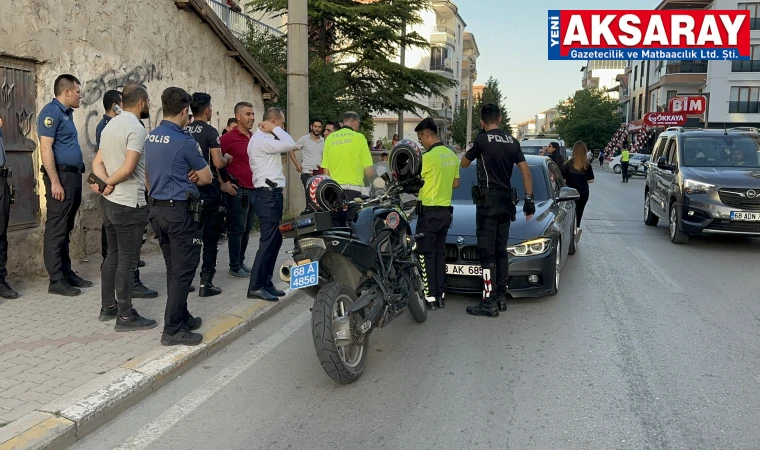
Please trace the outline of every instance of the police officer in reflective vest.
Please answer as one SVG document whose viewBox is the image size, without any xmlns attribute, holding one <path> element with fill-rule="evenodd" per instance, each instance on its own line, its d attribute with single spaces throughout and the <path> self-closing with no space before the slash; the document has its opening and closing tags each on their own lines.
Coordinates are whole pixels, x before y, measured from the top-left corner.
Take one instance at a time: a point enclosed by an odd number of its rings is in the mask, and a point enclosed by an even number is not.
<svg viewBox="0 0 760 450">
<path fill-rule="evenodd" d="M 452 190 L 459 187 L 459 161 L 455 154 L 440 141 L 438 134 L 438 128 L 433 119 L 427 118 L 420 122 L 415 129 L 419 141 L 427 150 L 422 157 L 422 177 L 425 182 L 418 195 L 420 204 L 418 208 L 419 215 L 416 232 L 420 236 L 417 241 L 417 249 L 419 254 L 426 300 L 430 309 L 444 308 L 446 266 L 445 257 L 446 235 L 451 224 L 453 210 L 451 206 Z"/>
<path fill-rule="evenodd" d="M 218 170 L 223 170 L 232 159 L 231 155 L 222 156 L 221 151 L 220 138 L 216 129 L 208 123 L 212 116 L 211 96 L 207 93 L 197 92 L 192 95 L 191 110 L 194 116 L 194 121 L 186 128 L 198 143 L 208 164 L 216 169 L 212 171 L 213 183 L 199 187 L 200 197 L 203 201 L 203 242 L 201 276 L 201 283 L 199 293 L 199 297 L 208 297 L 222 294 L 221 288 L 212 285 L 217 261 L 219 236 L 226 211 L 222 206 L 222 202 Z"/>
<path fill-rule="evenodd" d="M 478 135 L 473 145 L 461 160 L 461 167 L 466 168 L 477 159 L 478 186 L 473 186 L 473 200 L 476 205 L 476 230 L 484 283 L 483 297 L 480 305 L 467 307 L 467 313 L 476 316 L 497 317 L 500 310 L 505 312 L 508 281 L 508 261 L 507 244 L 511 219 L 516 211 L 512 196 L 511 176 L 515 164 L 521 172 L 524 180 L 525 194 L 523 210 L 526 220 L 530 220 L 535 212 L 531 174 L 518 141 L 504 133 L 500 128 L 502 118 L 498 106 L 494 104 L 485 104 L 481 111 L 481 123 L 485 132 Z M 492 282 L 495 276 L 495 290 Z"/>
<path fill-rule="evenodd" d="M 187 298 L 200 258 L 202 239 L 201 217 L 202 207 L 198 195 L 198 186 L 212 184 L 212 174 L 198 144 L 184 128 L 188 123 L 191 96 L 181 88 L 171 87 L 165 90 L 161 96 L 164 119 L 148 136 L 145 147 L 146 168 L 149 187 L 149 212 L 148 217 L 163 253 L 167 269 L 167 285 L 168 295 L 161 344 L 166 345 L 197 345 L 201 343 L 203 335 L 192 332 L 201 326 L 201 318 L 192 317 L 187 308 Z"/>
</svg>

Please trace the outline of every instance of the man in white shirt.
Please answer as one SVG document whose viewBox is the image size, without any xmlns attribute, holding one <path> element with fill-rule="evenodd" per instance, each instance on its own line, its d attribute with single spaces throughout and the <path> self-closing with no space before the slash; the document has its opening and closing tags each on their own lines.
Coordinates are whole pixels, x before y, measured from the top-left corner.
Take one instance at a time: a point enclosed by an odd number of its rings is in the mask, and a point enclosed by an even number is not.
<svg viewBox="0 0 760 450">
<path fill-rule="evenodd" d="M 323 129 L 323 122 L 319 119 L 312 119 L 310 126 L 310 133 L 303 136 L 296 142 L 297 148 L 302 154 L 302 159 L 299 164 L 294 151 L 289 152 L 289 155 L 299 173 L 301 173 L 301 180 L 305 189 L 308 179 L 312 177 L 319 168 L 322 158 L 325 140 L 321 136 Z"/>
<path fill-rule="evenodd" d="M 93 173 L 106 184 L 101 201 L 101 210 L 108 243 L 108 252 L 101 269 L 102 291 L 101 321 L 116 319 L 115 331 L 132 331 L 156 328 L 156 321 L 142 317 L 132 308 L 133 276 L 138 266 L 143 234 L 147 221 L 146 183 L 144 147 L 147 133 L 140 119 L 149 118 L 149 98 L 145 87 L 135 83 L 126 85 L 122 93 L 123 112 L 109 121 L 101 134 L 100 147 L 93 163 Z"/>
<path fill-rule="evenodd" d="M 260 241 L 251 273 L 247 297 L 272 301 L 276 301 L 286 293 L 276 289 L 272 282 L 272 278 L 278 254 L 282 244 L 283 238 L 279 231 L 279 223 L 282 219 L 283 209 L 283 191 L 286 181 L 283 171 L 281 155 L 297 149 L 296 144 L 292 137 L 281 128 L 285 122 L 285 117 L 281 109 L 274 107 L 267 109 L 256 133 L 251 137 L 247 151 L 253 176 L 255 213 L 259 217 L 260 227 Z"/>
</svg>

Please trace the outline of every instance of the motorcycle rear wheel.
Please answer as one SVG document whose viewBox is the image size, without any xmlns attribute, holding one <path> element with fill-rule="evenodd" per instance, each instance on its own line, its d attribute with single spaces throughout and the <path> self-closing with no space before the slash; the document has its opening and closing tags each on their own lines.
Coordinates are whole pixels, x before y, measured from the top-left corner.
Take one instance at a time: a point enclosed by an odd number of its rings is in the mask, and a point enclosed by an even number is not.
<svg viewBox="0 0 760 450">
<path fill-rule="evenodd" d="M 355 294 L 346 286 L 336 281 L 331 281 L 323 286 L 316 295 L 312 312 L 312 334 L 317 356 L 323 369 L 330 378 L 341 384 L 348 384 L 357 380 L 362 374 L 366 366 L 368 342 L 361 346 L 357 346 L 352 343 L 349 321 L 349 317 L 346 312 L 355 299 Z"/>
<path fill-rule="evenodd" d="M 428 314 L 424 296 L 420 292 L 414 289 L 409 293 L 407 306 L 414 320 L 418 323 L 422 323 L 426 321 Z M 418 280 L 421 278 L 418 271 L 415 268 L 414 273 Z"/>
</svg>

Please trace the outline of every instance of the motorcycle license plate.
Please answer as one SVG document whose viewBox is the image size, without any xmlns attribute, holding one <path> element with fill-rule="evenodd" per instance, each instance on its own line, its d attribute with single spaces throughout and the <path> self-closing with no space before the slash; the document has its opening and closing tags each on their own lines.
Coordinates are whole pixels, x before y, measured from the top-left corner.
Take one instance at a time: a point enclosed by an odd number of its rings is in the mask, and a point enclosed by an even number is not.
<svg viewBox="0 0 760 450">
<path fill-rule="evenodd" d="M 293 290 L 301 289 L 317 285 L 319 281 L 319 261 L 315 261 L 306 264 L 292 267 L 290 275 L 290 289 Z"/>
<path fill-rule="evenodd" d="M 743 212 L 732 211 L 730 214 L 730 221 L 747 221 L 756 222 L 760 221 L 760 213 L 748 212 Z"/>
<path fill-rule="evenodd" d="M 479 277 L 482 276 L 482 270 L 481 266 L 467 265 L 462 265 L 446 264 L 446 274 L 452 275 L 475 276 Z"/>
</svg>

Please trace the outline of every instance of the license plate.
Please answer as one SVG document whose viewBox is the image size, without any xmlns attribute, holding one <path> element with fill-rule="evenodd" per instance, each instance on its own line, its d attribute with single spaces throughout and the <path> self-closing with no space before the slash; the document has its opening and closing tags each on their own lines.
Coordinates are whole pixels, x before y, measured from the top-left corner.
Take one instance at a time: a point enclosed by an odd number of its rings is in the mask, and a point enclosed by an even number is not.
<svg viewBox="0 0 760 450">
<path fill-rule="evenodd" d="M 292 267 L 290 275 L 290 289 L 293 290 L 301 289 L 317 285 L 319 281 L 319 261 L 315 261 L 306 264 Z"/>
<path fill-rule="evenodd" d="M 749 221 L 756 222 L 760 221 L 760 213 L 750 212 L 740 212 L 732 211 L 730 214 L 730 221 Z"/>
<path fill-rule="evenodd" d="M 481 266 L 465 265 L 458 265 L 446 264 L 446 273 L 452 275 L 476 276 L 479 277 L 482 275 L 482 270 Z"/>
</svg>

